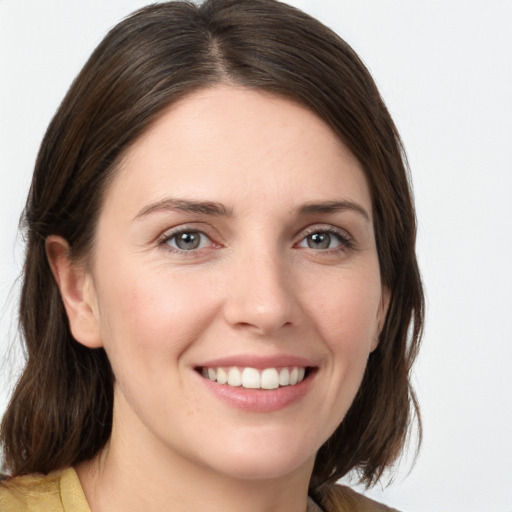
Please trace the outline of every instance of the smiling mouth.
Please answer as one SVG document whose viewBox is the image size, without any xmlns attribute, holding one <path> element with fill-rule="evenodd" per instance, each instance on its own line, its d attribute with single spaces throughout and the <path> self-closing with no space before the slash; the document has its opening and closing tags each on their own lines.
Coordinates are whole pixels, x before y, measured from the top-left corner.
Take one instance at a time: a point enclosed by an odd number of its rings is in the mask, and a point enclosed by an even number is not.
<svg viewBox="0 0 512 512">
<path fill-rule="evenodd" d="M 297 385 L 310 375 L 314 368 L 309 367 L 291 366 L 286 367 L 258 369 L 250 367 L 241 367 L 201 367 L 196 369 L 204 378 L 218 383 L 224 385 L 249 389 L 273 390 L 284 387 L 289 387 Z"/>
</svg>

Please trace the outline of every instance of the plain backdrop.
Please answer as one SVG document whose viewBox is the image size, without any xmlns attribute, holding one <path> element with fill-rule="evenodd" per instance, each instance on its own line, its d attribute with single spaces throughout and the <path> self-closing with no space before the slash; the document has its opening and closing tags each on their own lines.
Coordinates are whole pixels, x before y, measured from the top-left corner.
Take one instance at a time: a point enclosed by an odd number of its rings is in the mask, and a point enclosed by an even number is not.
<svg viewBox="0 0 512 512">
<path fill-rule="evenodd" d="M 403 137 L 411 165 L 419 222 L 418 252 L 427 294 L 427 324 L 423 348 L 414 377 L 423 413 L 424 443 L 415 467 L 409 475 L 411 456 L 402 462 L 390 487 L 373 489 L 369 494 L 406 512 L 512 512 L 512 321 L 512 0 L 293 0 L 293 4 L 322 20 L 351 44 L 371 70 Z M 22 264 L 23 244 L 17 228 L 38 147 L 46 127 L 75 75 L 109 28 L 144 2 L 133 0 L 0 0 L 0 358 L 11 357 L 3 366 L 0 382 L 0 415 L 22 355 L 16 347 L 17 281 Z"/>
</svg>

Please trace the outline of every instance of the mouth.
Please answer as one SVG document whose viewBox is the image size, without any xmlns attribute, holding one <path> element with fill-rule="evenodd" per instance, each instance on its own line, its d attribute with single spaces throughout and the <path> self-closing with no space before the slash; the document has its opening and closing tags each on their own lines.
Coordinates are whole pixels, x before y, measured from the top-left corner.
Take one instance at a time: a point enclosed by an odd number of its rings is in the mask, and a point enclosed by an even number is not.
<svg viewBox="0 0 512 512">
<path fill-rule="evenodd" d="M 316 369 L 312 367 L 296 366 L 272 367 L 264 368 L 242 367 L 233 366 L 227 367 L 203 367 L 196 368 L 196 371 L 204 378 L 213 382 L 235 388 L 240 388 L 262 390 L 275 390 L 281 388 L 297 386 L 311 375 Z"/>
</svg>

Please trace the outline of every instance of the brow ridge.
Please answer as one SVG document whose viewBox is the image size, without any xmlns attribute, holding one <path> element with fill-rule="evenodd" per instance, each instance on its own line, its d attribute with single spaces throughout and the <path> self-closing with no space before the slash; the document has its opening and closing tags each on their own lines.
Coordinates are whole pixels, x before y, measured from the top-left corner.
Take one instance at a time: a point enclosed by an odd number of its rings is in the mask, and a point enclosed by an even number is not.
<svg viewBox="0 0 512 512">
<path fill-rule="evenodd" d="M 165 199 L 152 203 L 141 209 L 134 219 L 138 219 L 157 212 L 175 211 L 179 211 L 187 213 L 197 213 L 216 216 L 229 216 L 233 213 L 225 207 L 226 206 L 221 203 L 210 201 L 199 201 L 186 199 L 166 198 Z"/>
<path fill-rule="evenodd" d="M 332 201 L 313 202 L 300 205 L 296 210 L 299 215 L 304 216 L 314 214 L 328 214 L 346 210 L 353 211 L 363 216 L 368 222 L 370 219 L 370 215 L 362 206 L 355 202 L 347 200 L 330 200 Z"/>
<path fill-rule="evenodd" d="M 141 209 L 134 219 L 138 219 L 158 212 L 175 211 L 179 211 L 187 213 L 197 213 L 206 215 L 221 216 L 232 216 L 232 210 L 227 208 L 224 204 L 212 201 L 201 201 L 185 199 L 171 198 L 166 198 L 150 204 Z M 305 216 L 313 214 L 329 214 L 347 210 L 355 211 L 369 221 L 370 217 L 367 211 L 361 206 L 353 201 L 345 200 L 329 200 L 331 201 L 312 202 L 301 205 L 295 209 L 295 213 L 300 216 Z"/>
</svg>

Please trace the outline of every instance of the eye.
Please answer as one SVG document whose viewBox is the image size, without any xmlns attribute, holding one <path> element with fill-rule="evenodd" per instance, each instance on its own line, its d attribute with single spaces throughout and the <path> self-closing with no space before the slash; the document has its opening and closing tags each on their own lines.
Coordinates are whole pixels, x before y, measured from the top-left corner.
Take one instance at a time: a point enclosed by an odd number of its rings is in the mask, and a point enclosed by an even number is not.
<svg viewBox="0 0 512 512">
<path fill-rule="evenodd" d="M 302 239 L 298 245 L 300 247 L 304 247 L 320 251 L 334 249 L 341 249 L 351 247 L 351 241 L 348 236 L 333 230 L 316 230 L 308 234 Z"/>
<path fill-rule="evenodd" d="M 208 236 L 202 232 L 191 230 L 182 231 L 169 235 L 161 243 L 168 245 L 172 249 L 182 251 L 192 251 L 204 248 L 212 244 L 212 242 Z"/>
</svg>

